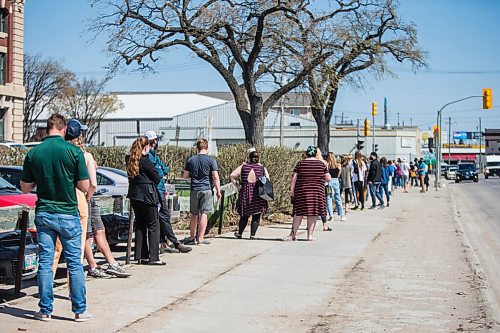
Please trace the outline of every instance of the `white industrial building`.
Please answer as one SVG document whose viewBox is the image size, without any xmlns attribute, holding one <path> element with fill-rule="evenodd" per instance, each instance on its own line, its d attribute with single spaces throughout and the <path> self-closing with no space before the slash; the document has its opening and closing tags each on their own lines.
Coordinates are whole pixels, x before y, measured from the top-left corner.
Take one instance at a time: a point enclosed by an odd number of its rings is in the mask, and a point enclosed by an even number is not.
<svg viewBox="0 0 500 333">
<path fill-rule="evenodd" d="M 157 131 L 162 137 L 161 143 L 186 147 L 192 147 L 198 138 L 203 137 L 211 138 L 216 145 L 244 143 L 245 137 L 242 123 L 229 93 L 173 93 L 128 93 L 114 93 L 122 103 L 124 108 L 110 115 L 102 122 L 92 144 L 107 146 L 128 146 L 138 136 L 149 130 Z M 286 99 L 289 103 L 285 108 L 283 119 L 283 130 L 284 146 L 301 150 L 317 143 L 317 129 L 316 122 L 310 118 L 308 101 L 299 94 Z M 380 154 L 392 159 L 399 157 L 413 158 L 420 155 L 420 135 L 418 127 L 396 127 L 385 129 L 377 127 L 375 140 Z M 331 127 L 330 150 L 337 154 L 354 153 L 358 138 L 363 141 L 365 154 L 372 150 L 372 136 L 364 138 L 362 128 L 358 131 L 355 125 L 337 125 Z M 280 142 L 280 118 L 279 105 L 268 111 L 264 127 L 264 143 L 268 146 L 278 146 Z"/>
</svg>

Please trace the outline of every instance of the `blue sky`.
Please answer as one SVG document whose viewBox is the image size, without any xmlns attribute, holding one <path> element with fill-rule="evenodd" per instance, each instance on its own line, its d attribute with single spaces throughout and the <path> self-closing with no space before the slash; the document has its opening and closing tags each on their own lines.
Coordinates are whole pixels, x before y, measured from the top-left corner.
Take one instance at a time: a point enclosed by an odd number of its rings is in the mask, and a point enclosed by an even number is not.
<svg viewBox="0 0 500 333">
<path fill-rule="evenodd" d="M 478 118 L 482 117 L 483 128 L 500 128 L 500 4 L 499 0 L 401 0 L 399 13 L 404 22 L 414 21 L 417 27 L 420 46 L 429 53 L 429 70 L 413 74 L 409 66 L 404 64 L 396 64 L 392 67 L 399 78 L 368 82 L 366 89 L 361 91 L 346 86 L 340 91 L 335 108 L 336 115 L 344 114 L 344 119 L 363 119 L 370 116 L 371 101 L 379 102 L 379 115 L 376 120 L 377 125 L 383 122 L 382 108 L 384 96 L 389 99 L 390 124 L 397 124 L 397 112 L 401 123 L 417 125 L 426 130 L 435 123 L 436 111 L 448 102 L 472 95 L 480 95 L 483 87 L 493 88 L 493 110 L 482 110 L 481 99 L 474 99 L 450 106 L 443 113 L 444 118 L 452 117 L 452 130 L 476 130 Z M 65 66 L 81 76 L 103 76 L 109 59 L 104 50 L 105 44 L 102 40 L 89 44 L 91 37 L 87 32 L 88 21 L 97 15 L 86 0 L 32 0 L 25 3 L 25 52 L 60 59 Z M 191 56 L 185 51 L 163 53 L 158 69 L 159 73 L 145 75 L 135 72 L 120 75 L 113 79 L 108 86 L 109 91 L 228 91 L 226 83 L 210 66 Z"/>
</svg>

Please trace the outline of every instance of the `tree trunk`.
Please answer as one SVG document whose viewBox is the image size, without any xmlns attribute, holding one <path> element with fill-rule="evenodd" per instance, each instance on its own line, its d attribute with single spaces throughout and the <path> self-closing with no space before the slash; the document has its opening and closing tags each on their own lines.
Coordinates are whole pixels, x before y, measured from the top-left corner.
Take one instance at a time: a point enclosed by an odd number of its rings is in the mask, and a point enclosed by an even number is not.
<svg viewBox="0 0 500 333">
<path fill-rule="evenodd" d="M 263 100 L 260 94 L 251 98 L 250 99 L 250 110 L 240 109 L 237 110 L 239 115 L 242 122 L 245 133 L 245 141 L 249 144 L 256 147 L 260 147 L 264 146 L 264 125 L 265 117 L 268 111 L 263 109 Z"/>
<path fill-rule="evenodd" d="M 327 120 L 322 110 L 313 110 L 313 114 L 316 113 L 318 114 L 318 117 L 314 116 L 317 124 L 318 136 L 317 141 L 317 145 L 323 154 L 329 153 L 330 131 L 330 124 Z"/>
</svg>

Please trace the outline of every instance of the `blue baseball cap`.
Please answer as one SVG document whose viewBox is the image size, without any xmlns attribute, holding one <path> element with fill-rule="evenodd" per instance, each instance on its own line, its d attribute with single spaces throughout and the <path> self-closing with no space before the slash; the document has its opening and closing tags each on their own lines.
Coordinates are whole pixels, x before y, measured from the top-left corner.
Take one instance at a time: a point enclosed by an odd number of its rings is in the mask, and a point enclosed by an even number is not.
<svg viewBox="0 0 500 333">
<path fill-rule="evenodd" d="M 67 140 L 71 140 L 76 138 L 79 137 L 82 131 L 86 131 L 88 128 L 88 126 L 84 125 L 81 124 L 78 120 L 74 119 L 70 119 L 67 123 L 67 129 L 65 139 Z"/>
</svg>

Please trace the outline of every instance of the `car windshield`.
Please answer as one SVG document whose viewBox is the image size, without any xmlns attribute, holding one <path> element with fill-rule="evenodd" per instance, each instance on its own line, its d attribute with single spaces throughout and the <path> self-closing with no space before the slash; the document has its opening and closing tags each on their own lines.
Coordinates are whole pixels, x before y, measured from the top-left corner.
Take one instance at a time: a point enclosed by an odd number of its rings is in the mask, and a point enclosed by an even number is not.
<svg viewBox="0 0 500 333">
<path fill-rule="evenodd" d="M 18 189 L 13 185 L 8 182 L 2 178 L 0 178 L 0 191 L 4 191 L 2 192 L 9 191 L 13 191 L 18 192 Z"/>
<path fill-rule="evenodd" d="M 128 178 L 127 172 L 119 169 L 107 167 L 100 167 L 100 169 L 106 170 L 120 175 Z"/>
<path fill-rule="evenodd" d="M 449 169 L 451 171 L 456 171 L 458 168 L 455 166 L 450 166 Z"/>
<path fill-rule="evenodd" d="M 489 167 L 495 167 L 500 166 L 500 162 L 488 162 L 487 165 Z"/>
<path fill-rule="evenodd" d="M 475 169 L 476 169 L 474 164 L 460 164 L 458 167 L 459 170 L 462 171 L 475 171 Z"/>
</svg>

